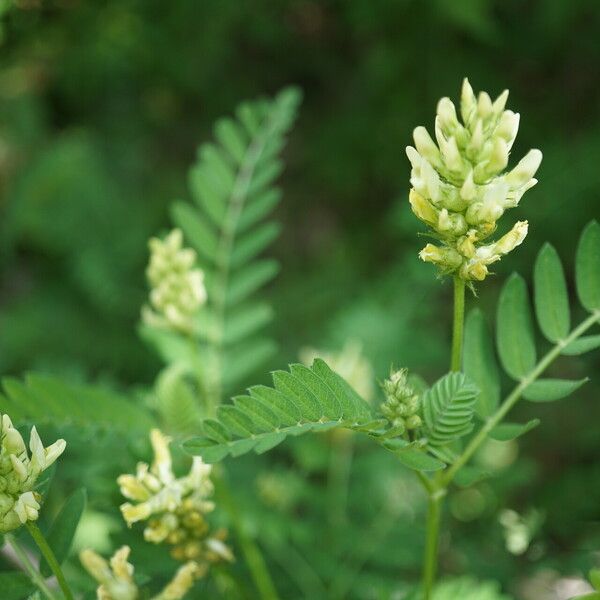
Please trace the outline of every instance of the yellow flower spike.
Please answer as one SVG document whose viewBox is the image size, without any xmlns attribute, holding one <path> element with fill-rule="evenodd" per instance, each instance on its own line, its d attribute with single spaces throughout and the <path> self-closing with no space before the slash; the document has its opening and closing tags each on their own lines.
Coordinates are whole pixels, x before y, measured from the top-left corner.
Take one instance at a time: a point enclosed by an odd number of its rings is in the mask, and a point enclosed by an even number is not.
<svg viewBox="0 0 600 600">
<path fill-rule="evenodd" d="M 213 492 L 213 485 L 210 479 L 212 467 L 204 463 L 200 457 L 194 457 L 189 473 L 181 478 L 173 474 L 171 454 L 169 448 L 170 439 L 155 428 L 150 434 L 154 457 L 150 468 L 146 463 L 139 463 L 135 475 L 127 474 L 119 476 L 118 482 L 124 496 L 132 501 L 121 505 L 122 515 L 129 526 L 140 521 L 148 521 L 144 531 L 144 539 L 153 543 L 165 542 L 173 546 L 171 554 L 179 560 L 194 559 L 200 562 L 212 562 L 223 559 L 209 550 L 210 527 L 203 517 L 214 509 L 214 503 L 209 499 Z"/>
<path fill-rule="evenodd" d="M 197 579 L 201 578 L 206 572 L 206 566 L 202 566 L 195 562 L 191 561 L 180 567 L 172 580 L 163 590 L 159 595 L 155 596 L 153 600 L 181 600 L 191 588 Z"/>
<path fill-rule="evenodd" d="M 129 546 L 124 546 L 115 552 L 109 563 L 103 558 L 92 550 L 85 550 L 80 553 L 80 561 L 88 573 L 100 584 L 97 590 L 97 600 L 137 600 L 139 593 L 137 586 L 133 580 L 134 567 L 128 561 L 130 550 Z"/>
<path fill-rule="evenodd" d="M 535 175 L 543 157 L 539 150 L 533 149 L 510 171 L 504 172 L 508 165 L 510 151 L 518 131 L 520 118 L 518 113 L 505 109 L 509 91 L 503 91 L 493 102 L 489 94 L 482 92 L 476 97 L 469 82 L 465 79 L 462 86 L 460 105 L 461 124 L 455 106 L 449 98 L 442 98 L 437 105 L 435 124 L 435 137 L 437 145 L 424 127 L 417 127 L 413 134 L 415 147 L 409 146 L 406 150 L 411 166 L 409 202 L 415 215 L 428 226 L 430 232 L 440 243 L 426 245 L 419 255 L 422 260 L 436 264 L 443 274 L 453 274 L 465 280 L 481 281 L 488 275 L 488 266 L 519 245 L 525 237 L 526 229 L 520 222 L 508 236 L 491 244 L 487 239 L 496 229 L 499 220 L 507 210 L 518 205 L 524 193 L 536 184 Z"/>
</svg>

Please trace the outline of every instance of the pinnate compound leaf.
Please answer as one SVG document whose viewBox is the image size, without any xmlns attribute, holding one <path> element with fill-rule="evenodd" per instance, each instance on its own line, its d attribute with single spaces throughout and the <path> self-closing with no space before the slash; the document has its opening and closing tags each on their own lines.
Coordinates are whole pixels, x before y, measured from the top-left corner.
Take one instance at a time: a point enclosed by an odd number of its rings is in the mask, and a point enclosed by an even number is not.
<svg viewBox="0 0 600 600">
<path fill-rule="evenodd" d="M 534 299 L 537 318 L 541 329 L 546 338 L 555 343 L 567 336 L 570 330 L 570 312 L 567 288 L 563 268 L 559 257 L 553 246 L 546 243 L 539 252 L 534 266 Z"/>
<path fill-rule="evenodd" d="M 87 496 L 85 488 L 80 488 L 73 493 L 67 500 L 53 522 L 47 534 L 47 540 L 55 555 L 59 563 L 64 562 L 69 555 L 74 537 L 80 520 L 85 508 L 87 501 Z M 40 564 L 40 572 L 45 577 L 49 577 L 53 572 L 45 560 L 42 560 Z"/>
<path fill-rule="evenodd" d="M 488 470 L 472 465 L 464 465 L 456 474 L 454 481 L 459 487 L 466 488 L 491 477 L 492 475 Z"/>
<path fill-rule="evenodd" d="M 588 311 L 600 311 L 600 224 L 596 221 L 592 221 L 587 225 L 582 234 L 579 242 L 576 257 L 576 266 L 575 270 L 577 293 L 582 304 Z"/>
<path fill-rule="evenodd" d="M 258 386 L 249 389 L 249 395 L 235 397 L 231 405 L 221 406 L 218 410 L 216 419 L 204 420 L 201 429 L 202 434 L 184 442 L 184 447 L 188 453 L 202 456 L 207 463 L 217 462 L 228 456 L 238 456 L 253 450 L 258 453 L 265 452 L 283 441 L 289 435 L 298 435 L 311 431 L 323 431 L 336 427 L 343 427 L 367 432 L 381 427 L 381 420 L 375 420 L 367 403 L 339 376 L 330 369 L 323 360 L 317 359 L 310 368 L 298 364 L 290 366 L 290 371 L 278 371 L 273 374 L 274 387 Z M 420 452 L 431 465 L 433 459 Z"/>
<path fill-rule="evenodd" d="M 480 418 L 485 419 L 492 415 L 500 403 L 500 378 L 498 366 L 495 358 L 492 338 L 481 309 L 473 309 L 466 318 L 464 341 L 464 351 L 463 366 L 465 374 L 472 379 L 480 391 L 475 404 L 475 411 Z"/>
<path fill-rule="evenodd" d="M 520 379 L 533 369 L 536 363 L 536 352 L 529 301 L 526 283 L 520 275 L 514 273 L 504 285 L 499 299 L 497 319 L 497 342 L 499 355 L 505 370 L 514 379 Z"/>
<path fill-rule="evenodd" d="M 446 444 L 458 439 L 471 431 L 476 397 L 479 391 L 476 385 L 463 373 L 449 373 L 436 382 L 422 397 L 423 411 L 426 428 L 426 435 L 431 445 L 437 446 Z"/>
<path fill-rule="evenodd" d="M 587 377 L 579 380 L 544 379 L 540 379 L 530 384 L 523 392 L 523 397 L 528 400 L 534 402 L 546 402 L 555 401 L 566 397 L 574 392 L 589 380 Z"/>
<path fill-rule="evenodd" d="M 510 423 L 501 423 L 492 429 L 489 435 L 492 439 L 499 441 L 511 441 L 523 435 L 539 425 L 541 421 L 538 419 L 534 419 L 524 424 Z"/>
</svg>

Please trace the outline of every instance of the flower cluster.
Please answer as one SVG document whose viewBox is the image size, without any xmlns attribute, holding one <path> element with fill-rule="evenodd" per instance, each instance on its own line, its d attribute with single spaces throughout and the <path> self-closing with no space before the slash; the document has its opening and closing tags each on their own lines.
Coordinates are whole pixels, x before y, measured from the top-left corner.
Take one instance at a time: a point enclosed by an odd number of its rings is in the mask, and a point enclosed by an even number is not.
<svg viewBox="0 0 600 600">
<path fill-rule="evenodd" d="M 191 469 L 188 475 L 176 479 L 172 469 L 172 460 L 169 448 L 170 439 L 154 428 L 150 435 L 154 453 L 154 461 L 151 467 L 145 463 L 138 463 L 136 475 L 123 474 L 117 480 L 123 495 L 137 504 L 126 502 L 121 507 L 123 516 L 129 526 L 136 522 L 149 520 L 143 535 L 147 541 L 158 544 L 164 542 L 172 546 L 171 555 L 178 560 L 192 560 L 200 564 L 214 563 L 222 560 L 233 561 L 232 552 L 224 542 L 225 532 L 218 531 L 212 535 L 205 515 L 214 509 L 214 503 L 208 499 L 213 494 L 213 485 L 210 480 L 211 466 L 204 463 L 200 457 L 194 457 Z"/>
<path fill-rule="evenodd" d="M 505 108 L 508 95 L 507 89 L 494 102 L 486 92 L 482 92 L 476 97 L 467 79 L 463 83 L 460 105 L 462 124 L 458 118 L 455 106 L 449 98 L 442 98 L 438 104 L 435 125 L 436 144 L 423 126 L 414 130 L 414 147 L 408 146 L 406 150 L 412 166 L 409 201 L 416 216 L 428 225 L 434 237 L 440 241 L 442 245 L 427 244 L 420 254 L 422 260 L 436 264 L 444 274 L 454 274 L 465 280 L 483 280 L 488 273 L 488 266 L 521 244 L 527 233 L 528 223 L 524 221 L 517 222 L 509 233 L 493 243 L 482 244 L 496 230 L 497 222 L 506 210 L 517 206 L 523 194 L 538 182 L 534 177 L 543 157 L 539 150 L 533 149 L 511 170 L 505 173 L 510 151 L 518 131 L 519 115 Z"/>
<path fill-rule="evenodd" d="M 381 405 L 381 412 L 388 420 L 393 428 L 401 435 L 407 430 L 419 429 L 422 425 L 422 420 L 418 413 L 420 409 L 420 400 L 419 396 L 408 382 L 406 369 L 402 369 L 391 373 L 389 378 L 385 380 L 382 386 L 386 398 L 385 402 Z"/>
<path fill-rule="evenodd" d="M 137 600 L 139 596 L 139 591 L 133 577 L 134 567 L 128 560 L 131 549 L 127 546 L 123 546 L 113 555 L 109 562 L 90 549 L 81 552 L 80 559 L 84 567 L 93 578 L 100 584 L 97 590 L 97 600 Z M 151 600 L 181 600 L 192 586 L 197 578 L 201 577 L 203 573 L 202 569 L 196 562 L 188 562 L 179 569 L 169 584 L 157 595 Z"/>
<path fill-rule="evenodd" d="M 150 306 L 143 307 L 142 318 L 147 324 L 155 327 L 173 329 L 186 333 L 193 333 L 195 317 L 198 311 L 205 302 L 207 297 L 204 282 L 203 270 L 193 268 L 196 261 L 196 254 L 191 248 L 183 248 L 183 236 L 181 230 L 175 228 L 164 239 L 152 238 L 149 242 L 151 255 L 146 274 L 151 287 L 150 296 Z"/>
<path fill-rule="evenodd" d="M 35 427 L 31 430 L 29 446 L 31 456 L 29 455 L 24 441 L 18 430 L 14 427 L 8 415 L 4 414 L 1 418 L 0 431 L 0 534 L 16 529 L 28 521 L 37 521 L 41 498 L 34 490 L 37 479 L 42 472 L 53 464 L 56 459 L 62 454 L 66 446 L 66 442 L 60 439 L 48 447 L 44 447 Z"/>
</svg>

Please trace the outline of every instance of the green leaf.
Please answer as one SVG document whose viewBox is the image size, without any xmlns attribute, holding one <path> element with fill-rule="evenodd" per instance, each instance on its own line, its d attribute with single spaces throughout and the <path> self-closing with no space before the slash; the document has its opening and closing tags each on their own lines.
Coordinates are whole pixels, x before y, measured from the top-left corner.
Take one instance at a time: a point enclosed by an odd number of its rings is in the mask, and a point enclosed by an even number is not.
<svg viewBox="0 0 600 600">
<path fill-rule="evenodd" d="M 573 341 L 563 348 L 561 352 L 565 355 L 580 355 L 600 347 L 600 335 L 591 335 L 589 336 L 584 336 Z"/>
<path fill-rule="evenodd" d="M 342 378 L 336 374 L 322 361 L 317 359 L 310 368 L 298 364 L 290 366 L 290 371 L 278 371 L 273 374 L 275 389 L 265 386 L 251 387 L 249 395 L 235 397 L 232 405 L 220 406 L 216 420 L 211 419 L 203 422 L 201 435 L 183 442 L 187 453 L 201 455 L 206 462 L 217 462 L 229 455 L 238 456 L 253 450 L 258 453 L 265 452 L 281 442 L 289 435 L 298 435 L 312 431 L 322 431 L 336 427 L 344 427 L 368 432 L 381 426 L 381 421 L 374 421 L 368 404 L 358 396 Z"/>
<path fill-rule="evenodd" d="M 436 382 L 422 397 L 423 412 L 426 428 L 426 435 L 431 445 L 444 445 L 465 435 L 471 431 L 475 402 L 479 390 L 471 380 L 462 373 L 449 373 Z"/>
<path fill-rule="evenodd" d="M 281 228 L 279 224 L 272 222 L 268 222 L 245 234 L 238 242 L 232 252 L 231 261 L 233 267 L 239 267 L 247 263 L 258 255 L 278 237 Z"/>
<path fill-rule="evenodd" d="M 539 419 L 534 419 L 524 424 L 510 423 L 503 423 L 498 425 L 492 429 L 489 435 L 492 439 L 499 441 L 510 441 L 523 435 L 539 425 L 540 421 Z"/>
<path fill-rule="evenodd" d="M 499 301 L 497 320 L 497 342 L 499 355 L 505 370 L 513 378 L 518 380 L 528 374 L 534 367 L 536 363 L 536 353 L 529 302 L 526 284 L 523 278 L 517 274 L 513 274 L 507 281 L 502 290 Z"/>
<path fill-rule="evenodd" d="M 200 213 L 187 204 L 182 202 L 175 202 L 171 209 L 171 214 L 173 221 L 183 232 L 186 239 L 201 256 L 211 261 L 215 259 L 217 249 L 218 241 L 213 229 Z"/>
<path fill-rule="evenodd" d="M 394 452 L 400 463 L 412 470 L 424 472 L 438 471 L 446 467 L 445 463 L 427 454 L 421 450 L 411 447 L 399 450 Z"/>
<path fill-rule="evenodd" d="M 478 309 L 474 309 L 468 314 L 465 325 L 463 361 L 465 374 L 470 377 L 480 390 L 475 405 L 475 411 L 480 418 L 485 419 L 492 415 L 500 403 L 500 378 L 498 366 L 495 359 L 491 335 L 482 311 Z"/>
<path fill-rule="evenodd" d="M 101 387 L 64 382 L 58 377 L 46 375 L 29 374 L 23 382 L 13 378 L 6 378 L 2 380 L 4 395 L 0 395 L 0 412 L 7 412 L 15 424 L 32 424 L 51 423 L 58 426 L 71 425 L 96 429 L 102 427 L 122 434 L 134 432 L 144 433 L 154 426 L 154 420 L 148 412 L 135 404 L 131 399 Z"/>
<path fill-rule="evenodd" d="M 563 268 L 559 257 L 553 246 L 546 243 L 540 251 L 536 259 L 534 270 L 534 299 L 537 318 L 541 329 L 547 339 L 555 343 L 565 338 L 570 330 L 570 313 L 567 288 Z"/>
<path fill-rule="evenodd" d="M 540 379 L 530 384 L 523 392 L 523 397 L 529 401 L 538 402 L 546 402 L 558 400 L 566 397 L 575 391 L 588 381 L 588 377 L 580 380 Z"/>
<path fill-rule="evenodd" d="M 0 572 L 0 587 L 2 600 L 22 600 L 35 591 L 35 587 L 24 573 L 14 571 Z"/>
<path fill-rule="evenodd" d="M 257 290 L 273 279 L 279 271 L 279 265 L 276 260 L 269 259 L 265 259 L 260 261 L 254 262 L 232 276 L 227 297 L 227 301 L 229 305 L 235 305 L 245 299 Z"/>
<path fill-rule="evenodd" d="M 597 221 L 592 221 L 587 225 L 582 234 L 577 248 L 575 273 L 576 277 L 576 285 L 579 298 L 582 304 L 587 310 L 592 311 L 600 310 L 600 226 Z"/>
<path fill-rule="evenodd" d="M 59 563 L 64 562 L 68 556 L 70 551 L 75 533 L 81 517 L 85 509 L 87 498 L 86 489 L 80 488 L 71 495 L 67 500 L 53 522 L 46 536 L 47 540 L 55 555 Z M 49 577 L 52 573 L 51 569 L 44 559 L 40 564 L 40 572 L 45 577 Z"/>
<path fill-rule="evenodd" d="M 456 474 L 454 481 L 460 487 L 467 488 L 479 482 L 489 478 L 492 474 L 488 471 L 482 468 L 472 465 L 464 465 Z"/>
</svg>

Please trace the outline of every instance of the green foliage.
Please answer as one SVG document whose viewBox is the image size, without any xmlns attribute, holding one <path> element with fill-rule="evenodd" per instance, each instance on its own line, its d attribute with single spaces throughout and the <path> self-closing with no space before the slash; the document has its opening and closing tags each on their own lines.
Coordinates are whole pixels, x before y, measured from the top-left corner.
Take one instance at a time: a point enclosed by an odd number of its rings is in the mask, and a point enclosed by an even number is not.
<svg viewBox="0 0 600 600">
<path fill-rule="evenodd" d="M 475 400 L 479 392 L 478 388 L 462 373 L 450 373 L 443 377 L 424 393 L 422 399 L 424 416 L 426 427 L 425 432 L 430 447 L 435 448 L 446 445 L 466 435 L 472 430 L 475 405 Z"/>
<path fill-rule="evenodd" d="M 338 427 L 360 430 L 372 428 L 373 418 L 369 407 L 343 379 L 337 375 L 320 359 L 316 359 L 311 369 L 299 364 L 290 366 L 290 371 L 276 371 L 273 375 L 274 387 L 260 386 L 250 387 L 248 395 L 235 397 L 232 405 L 223 405 L 217 410 L 217 420 L 208 419 L 203 422 L 202 435 L 186 441 L 183 446 L 189 453 L 202 456 L 206 462 L 218 462 L 228 455 L 237 456 L 253 450 L 259 454 L 269 450 L 283 441 L 289 435 L 295 436 L 311 431 L 323 431 Z"/>
<path fill-rule="evenodd" d="M 26 376 L 24 382 L 14 378 L 6 378 L 2 380 L 3 395 L 0 395 L 0 412 L 9 414 L 13 422 L 39 424 L 48 422 L 59 426 L 72 425 L 79 427 L 105 428 L 125 434 L 132 432 L 146 432 L 153 424 L 153 420 L 148 412 L 135 404 L 128 398 L 116 393 L 99 387 L 70 383 L 53 376 L 31 374 Z"/>
<path fill-rule="evenodd" d="M 35 588 L 28 577 L 24 573 L 18 572 L 2 572 L 0 575 L 0 589 L 2 592 L 2 600 L 22 600 L 34 592 Z"/>
<path fill-rule="evenodd" d="M 59 563 L 63 563 L 69 555 L 76 530 L 87 503 L 87 496 L 85 488 L 80 488 L 73 493 L 66 501 L 51 525 L 46 536 L 48 542 L 53 551 L 55 556 Z M 52 570 L 45 560 L 42 560 L 40 564 L 40 572 L 44 577 L 48 577 L 52 574 Z"/>
<path fill-rule="evenodd" d="M 478 582 L 472 578 L 467 576 L 462 578 L 446 581 L 437 586 L 434 592 L 432 600 L 470 600 L 510 600 L 510 597 L 500 592 L 499 585 L 495 582 Z"/>
<path fill-rule="evenodd" d="M 280 270 L 276 260 L 257 258 L 278 236 L 279 225 L 268 219 L 281 198 L 281 191 L 273 185 L 282 170 L 282 162 L 278 157 L 285 143 L 285 137 L 295 118 L 300 99 L 299 90 L 287 87 L 273 99 L 242 103 L 236 111 L 236 117 L 219 120 L 214 129 L 216 143 L 203 144 L 198 151 L 198 160 L 190 171 L 189 184 L 194 204 L 175 202 L 171 212 L 174 223 L 182 229 L 188 243 L 197 250 L 206 278 L 208 301 L 205 330 L 208 343 L 213 345 L 222 359 L 213 366 L 219 372 L 213 375 L 228 389 L 233 389 L 245 377 L 254 371 L 276 351 L 273 342 L 260 335 L 273 316 L 269 305 L 255 299 L 256 292 L 270 282 Z"/>
<path fill-rule="evenodd" d="M 592 221 L 586 227 L 580 239 L 576 257 L 576 281 L 579 298 L 583 306 L 590 311 L 600 311 L 600 224 L 596 221 Z"/>
<path fill-rule="evenodd" d="M 517 438 L 523 435 L 539 425 L 541 421 L 538 419 L 533 419 L 524 424 L 510 423 L 508 422 L 502 423 L 493 428 L 489 435 L 493 439 L 500 441 L 509 441 Z"/>
<path fill-rule="evenodd" d="M 541 330 L 548 340 L 556 343 L 567 336 L 570 330 L 570 312 L 567 288 L 564 273 L 560 259 L 554 247 L 546 243 L 540 251 L 537 257 L 534 270 L 534 295 L 536 314 Z"/>
<path fill-rule="evenodd" d="M 523 397 L 528 400 L 534 402 L 547 402 L 562 399 L 568 396 L 578 389 L 590 379 L 584 377 L 583 379 L 574 381 L 555 379 L 538 379 L 527 386 L 523 392 Z"/>
<path fill-rule="evenodd" d="M 495 360 L 492 339 L 482 311 L 476 308 L 469 313 L 465 324 L 463 357 L 463 370 L 471 378 L 481 391 L 476 400 L 475 410 L 478 416 L 483 419 L 491 416 L 498 406 L 500 401 L 500 378 L 498 366 Z"/>
<path fill-rule="evenodd" d="M 526 282 L 519 274 L 513 274 L 504 285 L 499 300 L 497 316 L 497 343 L 499 355 L 503 365 L 508 374 L 515 379 L 520 379 L 529 373 L 536 364 L 536 352 Z"/>
</svg>

